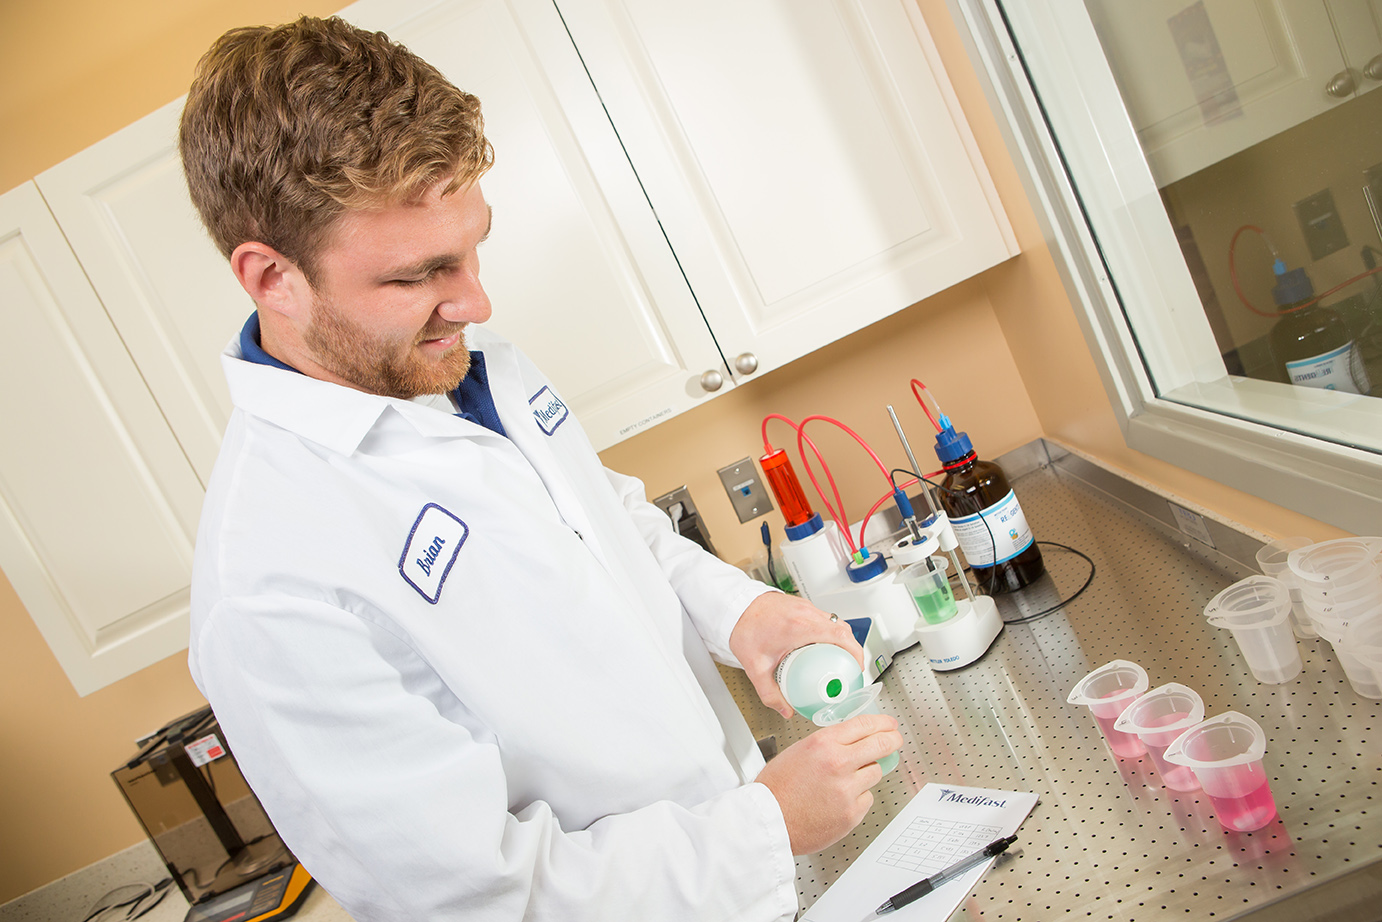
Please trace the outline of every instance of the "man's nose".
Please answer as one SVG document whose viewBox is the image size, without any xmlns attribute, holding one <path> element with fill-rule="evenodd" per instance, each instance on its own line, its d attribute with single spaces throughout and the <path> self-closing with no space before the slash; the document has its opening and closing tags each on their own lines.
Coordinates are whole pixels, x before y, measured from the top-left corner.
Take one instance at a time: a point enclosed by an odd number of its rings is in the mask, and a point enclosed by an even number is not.
<svg viewBox="0 0 1382 922">
<path fill-rule="evenodd" d="M 482 323 L 490 318 L 492 311 L 491 304 L 476 272 L 468 271 L 458 274 L 451 285 L 441 293 L 443 299 L 436 308 L 438 315 L 451 322 L 465 322 Z"/>
</svg>

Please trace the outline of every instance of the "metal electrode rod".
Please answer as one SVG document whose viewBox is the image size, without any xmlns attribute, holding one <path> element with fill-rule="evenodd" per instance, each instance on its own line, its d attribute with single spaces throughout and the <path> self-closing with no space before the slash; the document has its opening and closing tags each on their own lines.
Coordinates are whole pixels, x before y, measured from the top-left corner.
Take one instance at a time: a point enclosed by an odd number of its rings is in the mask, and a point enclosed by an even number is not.
<svg viewBox="0 0 1382 922">
<path fill-rule="evenodd" d="M 886 405 L 886 407 L 902 446 L 914 472 L 917 476 L 922 487 L 923 495 L 931 512 L 939 517 L 942 513 L 931 494 L 931 485 L 922 477 L 919 465 L 915 457 L 892 405 Z M 969 600 L 972 604 L 975 599 L 969 580 L 965 577 L 963 568 L 955 550 L 951 549 L 947 552 Z"/>
</svg>

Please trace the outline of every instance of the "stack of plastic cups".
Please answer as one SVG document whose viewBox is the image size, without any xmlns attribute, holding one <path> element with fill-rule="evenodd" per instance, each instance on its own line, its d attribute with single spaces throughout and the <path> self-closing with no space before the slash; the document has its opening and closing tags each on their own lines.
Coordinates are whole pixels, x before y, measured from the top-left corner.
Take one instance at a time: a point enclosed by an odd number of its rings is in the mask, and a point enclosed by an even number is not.
<svg viewBox="0 0 1382 922">
<path fill-rule="evenodd" d="M 1277 810 L 1262 763 L 1265 752 L 1265 735 L 1258 724 L 1244 715 L 1230 711 L 1204 721 L 1185 731 L 1167 747 L 1162 757 L 1168 762 L 1190 768 L 1209 797 L 1222 826 L 1230 831 L 1248 832 L 1263 828 L 1276 816 Z"/>
<path fill-rule="evenodd" d="M 1351 622 L 1344 632 L 1344 645 L 1372 672 L 1374 681 L 1382 685 L 1382 618 L 1372 618 Z"/>
<path fill-rule="evenodd" d="M 1292 626 L 1297 638 L 1310 639 L 1318 636 L 1305 608 L 1299 581 L 1289 567 L 1287 562 L 1290 551 L 1309 546 L 1313 540 L 1303 536 L 1274 539 L 1258 550 L 1256 558 L 1259 568 L 1264 575 L 1275 578 L 1287 585 L 1292 603 Z"/>
<path fill-rule="evenodd" d="M 1135 734 L 1141 739 L 1166 787 L 1181 792 L 1197 790 L 1201 785 L 1190 767 L 1167 762 L 1163 756 L 1167 747 L 1187 729 L 1198 724 L 1204 719 L 1205 709 L 1201 697 L 1193 689 L 1178 683 L 1168 683 L 1148 692 L 1131 703 L 1115 723 L 1115 729 L 1125 733 Z"/>
<path fill-rule="evenodd" d="M 1211 625 L 1229 629 L 1255 678 L 1263 684 L 1281 684 L 1292 680 L 1302 671 L 1302 665 L 1291 623 L 1291 601 L 1288 587 L 1280 581 L 1268 576 L 1254 575 L 1231 585 L 1214 597 L 1203 612 Z"/>
<path fill-rule="evenodd" d="M 1089 673 L 1078 682 L 1069 694 L 1068 703 L 1088 706 L 1110 748 L 1117 757 L 1137 758 L 1146 752 L 1146 748 L 1139 736 L 1116 729 L 1115 723 L 1129 705 L 1148 690 L 1149 680 L 1144 669 L 1136 663 L 1120 660 L 1115 660 Z"/>
<path fill-rule="evenodd" d="M 1382 565 L 1378 560 L 1382 545 L 1377 538 L 1343 538 L 1319 543 L 1291 551 L 1288 556 L 1288 566 L 1300 583 L 1304 606 L 1319 636 L 1329 641 L 1354 691 L 1361 696 L 1373 699 L 1382 698 L 1382 681 L 1345 639 L 1346 630 L 1355 622 L 1366 622 L 1382 618 Z"/>
</svg>

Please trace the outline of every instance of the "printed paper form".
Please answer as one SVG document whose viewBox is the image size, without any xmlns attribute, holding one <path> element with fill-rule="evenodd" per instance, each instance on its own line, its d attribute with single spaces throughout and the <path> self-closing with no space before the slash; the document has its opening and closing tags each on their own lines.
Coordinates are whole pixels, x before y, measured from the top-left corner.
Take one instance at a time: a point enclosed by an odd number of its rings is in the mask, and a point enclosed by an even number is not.
<svg viewBox="0 0 1382 922">
<path fill-rule="evenodd" d="M 804 915 L 801 922 L 859 922 L 872 917 L 874 909 L 894 894 L 976 852 L 998 838 L 1014 834 L 1038 801 L 1035 794 L 927 783 Z M 991 859 L 918 900 L 884 917 L 889 922 L 913 922 L 945 920 L 953 913 L 992 863 Z"/>
</svg>

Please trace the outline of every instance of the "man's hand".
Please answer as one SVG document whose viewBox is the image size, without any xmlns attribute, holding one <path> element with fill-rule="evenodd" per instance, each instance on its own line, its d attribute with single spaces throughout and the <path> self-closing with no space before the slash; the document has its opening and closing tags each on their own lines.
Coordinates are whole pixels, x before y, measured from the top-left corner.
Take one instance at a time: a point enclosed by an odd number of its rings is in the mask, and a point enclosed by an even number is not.
<svg viewBox="0 0 1382 922">
<path fill-rule="evenodd" d="M 813 643 L 830 643 L 847 649 L 864 670 L 864 653 L 844 619 L 832 622 L 831 615 L 800 598 L 777 592 L 769 592 L 757 597 L 743 613 L 732 632 L 729 641 L 730 648 L 743 667 L 763 702 L 789 719 L 794 711 L 781 693 L 774 679 L 774 670 L 783 657 L 792 650 Z"/>
<path fill-rule="evenodd" d="M 869 713 L 816 731 L 786 749 L 766 765 L 756 780 L 771 790 L 782 811 L 794 856 L 817 852 L 839 841 L 865 817 L 874 802 L 869 789 L 881 779 L 883 773 L 876 761 L 901 748 L 903 740 L 893 717 Z"/>
</svg>

